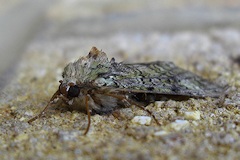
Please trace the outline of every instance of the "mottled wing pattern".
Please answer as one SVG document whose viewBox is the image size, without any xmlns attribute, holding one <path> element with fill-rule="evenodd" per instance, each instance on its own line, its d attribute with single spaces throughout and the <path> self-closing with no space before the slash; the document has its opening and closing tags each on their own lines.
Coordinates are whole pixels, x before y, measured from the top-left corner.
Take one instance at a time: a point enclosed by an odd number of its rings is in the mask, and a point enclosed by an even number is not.
<svg viewBox="0 0 240 160">
<path fill-rule="evenodd" d="M 104 78 L 104 84 L 100 85 L 113 88 L 117 91 L 122 91 L 130 93 L 149 93 L 158 94 L 175 95 L 179 95 L 195 97 L 207 97 L 205 96 L 214 97 L 218 97 L 222 91 L 222 87 L 200 77 L 193 73 L 180 68 L 176 66 L 171 62 L 155 61 L 157 62 L 146 63 L 126 64 L 113 62 L 110 69 L 107 73 L 101 75 L 101 78 Z"/>
<path fill-rule="evenodd" d="M 72 63 L 70 63 L 65 67 L 62 75 L 63 77 L 63 83 L 67 83 L 73 81 L 71 82 L 76 82 L 77 84 L 81 84 L 85 83 L 85 84 L 89 83 L 98 78 L 100 77 L 98 76 L 105 73 L 109 73 L 111 67 L 111 63 L 104 52 L 98 50 L 97 48 L 93 47 L 89 53 L 86 57 L 82 57 L 80 58 L 76 61 Z"/>
</svg>

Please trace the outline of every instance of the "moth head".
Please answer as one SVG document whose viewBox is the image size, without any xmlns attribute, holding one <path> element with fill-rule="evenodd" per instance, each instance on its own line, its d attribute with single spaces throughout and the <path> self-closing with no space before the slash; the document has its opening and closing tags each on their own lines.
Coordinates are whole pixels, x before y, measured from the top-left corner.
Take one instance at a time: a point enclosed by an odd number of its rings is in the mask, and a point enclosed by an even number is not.
<svg viewBox="0 0 240 160">
<path fill-rule="evenodd" d="M 59 92 L 65 97 L 70 99 L 76 97 L 78 97 L 80 93 L 80 89 L 76 84 L 72 82 L 68 83 L 63 83 L 63 81 L 62 80 L 58 81 L 60 82 L 59 88 Z"/>
</svg>

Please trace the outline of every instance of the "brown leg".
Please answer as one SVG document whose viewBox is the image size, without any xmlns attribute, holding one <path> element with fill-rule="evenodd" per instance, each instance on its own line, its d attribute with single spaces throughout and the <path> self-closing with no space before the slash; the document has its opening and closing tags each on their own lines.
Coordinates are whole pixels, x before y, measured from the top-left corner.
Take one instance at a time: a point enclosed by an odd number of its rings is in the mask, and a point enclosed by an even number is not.
<svg viewBox="0 0 240 160">
<path fill-rule="evenodd" d="M 132 100 L 126 98 L 125 96 L 108 93 L 105 93 L 105 95 L 113 97 L 118 99 L 122 101 L 127 101 L 127 102 L 136 106 L 145 111 L 150 115 L 152 116 L 155 121 L 158 125 L 161 125 L 156 118 L 155 115 L 153 115 L 151 111 L 150 111 L 144 107 L 138 104 Z"/>
<path fill-rule="evenodd" d="M 117 111 L 113 111 L 112 114 L 115 118 L 119 120 L 123 120 L 124 119 L 120 113 L 119 110 L 115 110 Z"/>
<path fill-rule="evenodd" d="M 226 98 L 229 87 L 229 86 L 226 85 L 223 90 L 219 98 L 218 99 L 218 105 L 220 108 L 224 107 L 224 103 Z"/>
<path fill-rule="evenodd" d="M 89 97 L 87 94 L 85 97 L 85 104 L 88 117 L 88 125 L 84 133 L 85 136 L 88 132 L 90 127 L 91 121 L 91 114 L 89 110 L 89 104 L 88 106 Z"/>
</svg>

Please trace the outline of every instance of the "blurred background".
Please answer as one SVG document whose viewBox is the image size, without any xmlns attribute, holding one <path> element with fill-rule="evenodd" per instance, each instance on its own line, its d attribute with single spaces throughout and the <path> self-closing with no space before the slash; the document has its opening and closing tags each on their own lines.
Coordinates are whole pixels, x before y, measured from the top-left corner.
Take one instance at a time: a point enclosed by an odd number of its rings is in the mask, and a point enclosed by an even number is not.
<svg viewBox="0 0 240 160">
<path fill-rule="evenodd" d="M 163 0 L 159 1 L 139 0 L 132 0 L 127 2 L 120 0 L 110 1 L 112 0 L 43 0 L 39 1 L 35 0 L 0 0 L 0 88 L 3 88 L 12 78 L 16 73 L 19 63 L 21 63 L 23 56 L 29 48 L 40 43 L 48 48 L 50 42 L 59 41 L 63 43 L 54 44 L 56 49 L 58 46 L 60 51 L 68 53 L 77 51 L 73 48 L 82 47 L 85 52 L 93 45 L 97 44 L 108 53 L 114 50 L 114 47 L 123 50 L 132 50 L 131 46 L 127 40 L 136 43 L 145 35 L 156 33 L 172 34 L 189 31 L 208 33 L 209 30 L 231 28 L 238 29 L 240 25 L 240 1 L 236 0 L 203 0 L 199 1 L 193 0 Z M 232 32 L 225 38 L 239 37 L 239 35 Z M 104 43 L 115 40 L 110 46 Z M 68 45 L 65 49 L 59 44 Z M 129 38 L 125 38 L 129 35 L 135 35 Z M 152 42 L 146 39 L 147 44 Z M 165 41 L 169 38 L 165 35 Z M 104 41 L 110 37 L 110 41 Z M 98 42 L 92 41 L 98 38 Z M 77 58 L 71 55 L 70 58 Z M 73 39 L 78 41 L 73 43 Z"/>
</svg>

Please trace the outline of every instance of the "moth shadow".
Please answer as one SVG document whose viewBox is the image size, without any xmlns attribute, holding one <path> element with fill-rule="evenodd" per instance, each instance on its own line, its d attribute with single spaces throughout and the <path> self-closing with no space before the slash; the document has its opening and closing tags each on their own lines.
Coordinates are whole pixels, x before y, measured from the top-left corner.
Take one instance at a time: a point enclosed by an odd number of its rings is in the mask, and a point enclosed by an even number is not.
<svg viewBox="0 0 240 160">
<path fill-rule="evenodd" d="M 59 102 L 52 107 L 51 108 L 52 111 L 56 110 L 61 112 L 62 113 L 77 111 L 77 112 L 86 114 L 87 116 L 87 113 L 86 106 L 82 104 L 78 104 L 78 103 L 72 105 L 68 105 L 62 102 Z M 91 116 L 93 116 L 97 114 L 100 115 L 110 115 L 115 111 L 121 108 L 125 108 L 123 107 L 118 107 L 110 111 L 100 112 L 95 110 L 91 110 Z"/>
<path fill-rule="evenodd" d="M 131 101 L 132 100 L 139 105 L 143 107 L 145 107 L 152 103 L 156 101 L 165 101 L 169 100 L 182 101 L 186 101 L 193 97 L 189 96 L 175 95 L 165 95 L 147 94 L 149 95 L 141 94 L 137 94 L 133 96 L 135 97 L 131 97 Z M 86 107 L 85 104 L 77 103 L 73 103 L 72 105 L 68 105 L 64 103 L 62 101 L 57 103 L 50 109 L 52 111 L 57 110 L 61 112 L 62 113 L 77 111 L 77 112 L 86 114 L 87 115 Z M 130 107 L 133 104 L 129 104 L 127 105 L 123 103 L 118 106 L 112 109 L 113 110 L 104 111 L 100 111 L 92 110 L 91 113 L 92 116 L 97 115 L 95 114 L 101 115 L 105 115 L 107 116 L 112 114 L 124 108 Z M 197 99 L 203 99 L 202 97 L 198 97 Z"/>
</svg>

